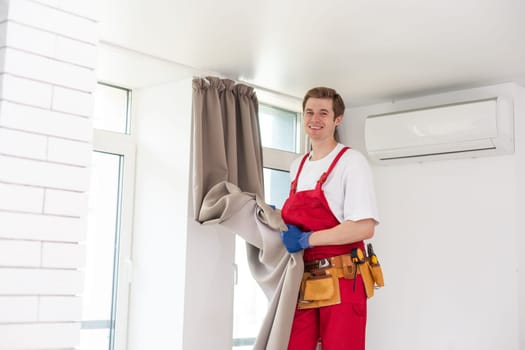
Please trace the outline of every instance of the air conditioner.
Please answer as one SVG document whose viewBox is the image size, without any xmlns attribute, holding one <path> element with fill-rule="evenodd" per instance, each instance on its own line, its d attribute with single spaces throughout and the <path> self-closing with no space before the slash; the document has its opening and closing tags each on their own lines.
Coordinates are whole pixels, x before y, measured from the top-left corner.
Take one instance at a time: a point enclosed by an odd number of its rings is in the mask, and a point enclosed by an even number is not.
<svg viewBox="0 0 525 350">
<path fill-rule="evenodd" d="M 513 104 L 511 99 L 498 97 L 494 98 L 429 107 L 368 116 L 365 121 L 365 139 L 367 152 L 371 160 L 385 164 L 387 163 L 411 160 L 420 161 L 443 158 L 474 157 L 478 156 L 513 153 L 514 149 L 513 124 Z"/>
</svg>

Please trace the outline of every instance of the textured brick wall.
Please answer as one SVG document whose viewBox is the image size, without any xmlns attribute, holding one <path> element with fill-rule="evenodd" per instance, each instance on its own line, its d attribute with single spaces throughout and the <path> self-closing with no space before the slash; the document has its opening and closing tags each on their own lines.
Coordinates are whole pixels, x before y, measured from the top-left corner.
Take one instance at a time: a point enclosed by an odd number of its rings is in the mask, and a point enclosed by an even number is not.
<svg viewBox="0 0 525 350">
<path fill-rule="evenodd" d="M 93 96 L 96 81 L 94 69 L 96 61 L 96 23 L 94 19 L 94 2 L 74 0 L 0 0 L 0 349 L 70 349 L 78 345 L 79 339 L 83 282 L 84 248 L 82 244 L 86 231 L 87 197 L 91 151 Z"/>
</svg>

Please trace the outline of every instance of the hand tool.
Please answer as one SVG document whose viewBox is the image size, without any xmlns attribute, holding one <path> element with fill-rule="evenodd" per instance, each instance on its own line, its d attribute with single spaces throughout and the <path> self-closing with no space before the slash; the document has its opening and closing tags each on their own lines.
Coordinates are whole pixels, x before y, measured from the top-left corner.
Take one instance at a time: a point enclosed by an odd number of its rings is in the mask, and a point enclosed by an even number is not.
<svg viewBox="0 0 525 350">
<path fill-rule="evenodd" d="M 365 257 L 363 251 L 359 248 L 353 248 L 350 253 L 351 258 L 353 263 L 355 264 L 354 277 L 353 291 L 355 291 L 357 273 L 358 265 L 363 264 L 365 261 Z"/>
<path fill-rule="evenodd" d="M 372 274 L 376 288 L 378 288 L 384 286 L 384 280 L 382 271 L 381 266 L 375 253 L 371 243 L 368 243 L 367 247 L 370 270 Z"/>
<path fill-rule="evenodd" d="M 378 264 L 378 259 L 373 249 L 373 247 L 371 243 L 368 243 L 367 245 L 368 257 L 371 264 Z"/>
</svg>

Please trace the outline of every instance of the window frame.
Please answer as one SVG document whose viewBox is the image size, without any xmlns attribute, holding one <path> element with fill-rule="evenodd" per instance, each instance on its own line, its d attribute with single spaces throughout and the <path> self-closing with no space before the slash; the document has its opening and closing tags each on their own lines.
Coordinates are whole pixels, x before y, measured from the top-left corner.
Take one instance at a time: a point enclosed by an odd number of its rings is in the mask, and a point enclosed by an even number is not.
<svg viewBox="0 0 525 350">
<path fill-rule="evenodd" d="M 126 133 L 122 133 L 94 128 L 92 143 L 94 152 L 100 152 L 118 155 L 122 157 L 121 163 L 118 214 L 118 219 L 119 238 L 117 250 L 117 262 L 114 274 L 113 286 L 117 285 L 116 294 L 112 299 L 117 301 L 112 306 L 111 314 L 115 321 L 112 341 L 114 350 L 123 350 L 127 348 L 129 313 L 129 302 L 132 278 L 132 258 L 131 260 L 134 203 L 136 153 L 136 138 L 132 133 L 134 120 L 131 106 L 132 98 L 132 90 L 124 87 L 98 81 L 99 84 L 121 89 L 127 90 L 127 127 Z"/>
</svg>

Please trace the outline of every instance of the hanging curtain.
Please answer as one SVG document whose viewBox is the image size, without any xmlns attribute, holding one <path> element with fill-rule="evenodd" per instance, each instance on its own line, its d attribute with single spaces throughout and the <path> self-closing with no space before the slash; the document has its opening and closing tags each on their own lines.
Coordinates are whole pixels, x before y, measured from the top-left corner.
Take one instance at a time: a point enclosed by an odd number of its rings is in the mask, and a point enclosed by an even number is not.
<svg viewBox="0 0 525 350">
<path fill-rule="evenodd" d="M 263 198 L 264 191 L 263 180 L 262 148 L 260 138 L 258 119 L 258 102 L 254 89 L 243 84 L 237 84 L 232 80 L 214 77 L 194 78 L 193 83 L 193 108 L 194 118 L 193 141 L 193 184 L 194 218 L 198 220 L 203 198 L 212 187 L 223 180 L 235 184 L 243 191 L 257 194 Z"/>
</svg>

